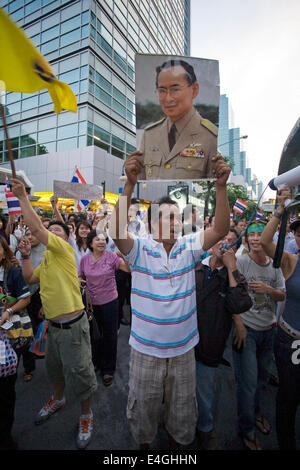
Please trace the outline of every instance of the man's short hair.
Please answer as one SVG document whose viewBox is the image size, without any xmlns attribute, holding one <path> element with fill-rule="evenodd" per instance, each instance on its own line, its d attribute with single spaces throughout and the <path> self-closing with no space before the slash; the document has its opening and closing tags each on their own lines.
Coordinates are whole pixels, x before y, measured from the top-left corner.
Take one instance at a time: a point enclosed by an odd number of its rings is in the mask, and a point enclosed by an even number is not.
<svg viewBox="0 0 300 470">
<path fill-rule="evenodd" d="M 177 66 L 181 66 L 183 67 L 185 71 L 186 79 L 189 85 L 190 86 L 197 81 L 196 75 L 195 74 L 194 69 L 191 65 L 184 61 L 180 59 L 170 59 L 162 64 L 161 66 L 156 67 L 156 89 L 158 86 L 158 77 L 161 71 L 169 68 Z"/>
<path fill-rule="evenodd" d="M 151 230 L 151 223 L 152 209 L 153 205 L 157 205 L 160 206 L 164 204 L 174 205 L 178 208 L 178 204 L 169 196 L 164 196 L 162 197 L 156 201 L 152 201 L 148 209 L 147 214 L 147 218 L 148 222 L 149 230 Z"/>
<path fill-rule="evenodd" d="M 53 225 L 57 225 L 61 226 L 64 230 L 68 238 L 69 238 L 70 232 L 69 228 L 66 224 L 59 220 L 51 220 L 49 224 L 48 229 Z"/>
</svg>

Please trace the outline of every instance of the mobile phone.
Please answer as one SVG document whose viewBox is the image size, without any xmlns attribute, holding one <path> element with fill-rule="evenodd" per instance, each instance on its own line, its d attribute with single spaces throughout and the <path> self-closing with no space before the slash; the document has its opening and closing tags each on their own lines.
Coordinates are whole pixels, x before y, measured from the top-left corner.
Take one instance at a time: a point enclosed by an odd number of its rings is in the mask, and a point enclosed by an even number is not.
<svg viewBox="0 0 300 470">
<path fill-rule="evenodd" d="M 13 327 L 13 323 L 9 321 L 6 321 L 5 323 L 0 326 L 0 328 L 5 329 L 3 330 L 8 330 Z"/>
</svg>

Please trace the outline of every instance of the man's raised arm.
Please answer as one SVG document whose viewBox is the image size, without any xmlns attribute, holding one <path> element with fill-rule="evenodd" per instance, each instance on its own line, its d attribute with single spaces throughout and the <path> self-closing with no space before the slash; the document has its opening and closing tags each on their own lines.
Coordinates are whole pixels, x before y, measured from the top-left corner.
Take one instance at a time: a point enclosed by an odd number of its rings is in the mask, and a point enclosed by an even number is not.
<svg viewBox="0 0 300 470">
<path fill-rule="evenodd" d="M 12 192 L 19 200 L 25 223 L 30 229 L 32 233 L 42 244 L 47 245 L 48 243 L 48 231 L 43 225 L 39 217 L 36 213 L 32 207 L 26 194 L 25 186 L 22 182 L 17 179 L 11 179 L 12 185 Z"/>
<path fill-rule="evenodd" d="M 217 243 L 220 240 L 228 233 L 230 225 L 230 211 L 226 184 L 231 170 L 228 164 L 219 155 L 214 171 L 216 178 L 215 184 L 216 190 L 216 199 L 215 222 L 214 227 L 204 231 L 204 240 L 203 249 L 207 250 Z"/>
<path fill-rule="evenodd" d="M 116 205 L 111 218 L 111 222 L 109 230 L 110 235 L 121 252 L 126 255 L 130 252 L 133 246 L 133 240 L 127 231 L 128 209 L 130 205 L 133 191 L 137 181 L 137 175 L 141 172 L 143 165 L 140 158 L 141 152 L 137 151 L 132 153 L 126 161 L 124 166 L 127 177 L 123 192 Z"/>
</svg>

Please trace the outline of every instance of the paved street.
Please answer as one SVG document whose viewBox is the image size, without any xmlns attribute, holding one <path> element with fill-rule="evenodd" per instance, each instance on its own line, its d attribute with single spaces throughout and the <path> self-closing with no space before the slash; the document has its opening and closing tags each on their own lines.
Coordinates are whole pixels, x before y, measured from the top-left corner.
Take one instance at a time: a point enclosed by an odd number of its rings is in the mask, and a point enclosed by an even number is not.
<svg viewBox="0 0 300 470">
<path fill-rule="evenodd" d="M 33 380 L 27 384 L 23 380 L 23 366 L 20 364 L 16 389 L 17 397 L 15 419 L 13 430 L 13 436 L 18 443 L 21 450 L 60 450 L 67 451 L 76 449 L 75 441 L 77 430 L 77 425 L 80 409 L 78 404 L 68 403 L 65 407 L 43 424 L 38 426 L 34 424 L 35 415 L 48 398 L 51 388 L 46 376 L 44 368 L 44 360 L 38 360 Z M 128 387 L 128 374 L 129 348 L 128 344 L 129 326 L 121 325 L 118 347 L 118 360 L 114 383 L 111 387 L 105 388 L 98 376 L 99 387 L 92 399 L 92 407 L 94 415 L 94 437 L 87 449 L 91 450 L 135 450 L 136 446 L 131 437 L 126 417 L 126 406 Z M 215 427 L 219 450 L 239 450 L 243 449 L 241 441 L 237 434 L 237 425 L 235 387 L 232 367 L 221 365 L 218 371 L 215 386 Z M 274 417 L 276 388 L 268 384 L 264 394 L 264 413 L 272 425 L 271 433 L 267 436 L 258 433 L 263 448 L 273 450 L 277 449 Z M 168 451 L 167 439 L 165 431 L 160 428 L 151 449 Z M 298 410 L 297 425 L 298 446 L 300 450 L 300 410 Z M 230 351 L 226 350 L 224 357 L 231 363 Z M 196 450 L 197 446 L 195 441 L 188 449 Z"/>
</svg>

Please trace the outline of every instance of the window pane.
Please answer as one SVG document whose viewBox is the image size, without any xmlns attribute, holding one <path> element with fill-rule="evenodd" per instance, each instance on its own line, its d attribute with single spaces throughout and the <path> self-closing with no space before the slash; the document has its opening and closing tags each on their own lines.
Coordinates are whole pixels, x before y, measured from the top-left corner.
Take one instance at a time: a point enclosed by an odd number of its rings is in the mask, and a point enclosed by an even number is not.
<svg viewBox="0 0 300 470">
<path fill-rule="evenodd" d="M 81 135 L 86 133 L 87 131 L 87 126 L 86 121 L 81 122 L 79 124 L 78 135 Z"/>
<path fill-rule="evenodd" d="M 31 13 L 39 8 L 40 8 L 41 4 L 41 0 L 34 0 L 34 1 L 25 6 L 25 15 L 27 15 Z"/>
<path fill-rule="evenodd" d="M 30 98 L 29 99 L 23 100 L 22 105 L 22 111 L 23 111 L 34 108 L 38 106 L 38 96 Z"/>
<path fill-rule="evenodd" d="M 49 93 L 47 92 L 45 93 L 43 93 L 39 95 L 39 105 L 41 106 L 52 102 L 51 97 Z"/>
<path fill-rule="evenodd" d="M 21 109 L 21 102 L 17 102 L 13 104 L 10 104 L 7 108 L 9 115 L 16 114 L 14 113 L 19 113 Z"/>
<path fill-rule="evenodd" d="M 56 126 L 56 115 L 52 116 L 49 116 L 45 118 L 39 120 L 39 131 L 52 128 Z"/>
<path fill-rule="evenodd" d="M 97 146 L 103 149 L 104 149 L 109 152 L 110 148 L 110 146 L 95 138 L 93 143 Z"/>
<path fill-rule="evenodd" d="M 82 25 L 88 23 L 89 21 L 89 11 L 86 11 L 82 13 L 81 18 L 81 23 Z"/>
<path fill-rule="evenodd" d="M 59 25 L 57 25 L 49 29 L 41 34 L 41 42 L 43 43 L 53 39 L 57 36 L 59 35 Z"/>
<path fill-rule="evenodd" d="M 60 139 L 77 136 L 77 122 L 76 124 L 72 124 L 64 126 L 58 128 L 58 137 L 56 138 Z"/>
<path fill-rule="evenodd" d="M 41 46 L 41 52 L 42 54 L 46 54 L 53 51 L 58 49 L 59 45 L 59 39 L 57 38 L 54 39 L 46 43 Z"/>
<path fill-rule="evenodd" d="M 57 151 L 67 150 L 76 148 L 77 146 L 77 138 L 73 138 L 69 139 L 65 139 L 57 142 Z"/>
<path fill-rule="evenodd" d="M 36 144 L 36 133 L 32 134 L 30 134 L 21 136 L 20 139 L 20 146 L 23 147 Z"/>
<path fill-rule="evenodd" d="M 83 65 L 80 69 L 80 79 L 82 79 L 87 78 L 88 74 L 88 67 L 86 64 L 84 67 Z"/>
<path fill-rule="evenodd" d="M 94 126 L 94 136 L 97 137 L 102 140 L 108 143 L 110 143 L 110 134 L 108 132 L 101 128 L 95 125 Z"/>
<path fill-rule="evenodd" d="M 117 88 L 113 87 L 113 94 L 115 98 L 123 104 L 126 105 L 126 98 L 124 94 L 120 92 Z"/>
<path fill-rule="evenodd" d="M 85 27 L 84 25 L 81 29 L 81 38 L 85 38 L 88 37 L 89 31 L 89 27 L 87 24 Z"/>
<path fill-rule="evenodd" d="M 80 29 L 73 31 L 64 35 L 60 37 L 60 43 L 61 47 L 63 47 L 72 43 L 79 40 L 80 38 Z"/>
<path fill-rule="evenodd" d="M 36 145 L 20 149 L 20 158 L 30 157 L 36 155 Z"/>
<path fill-rule="evenodd" d="M 76 70 L 72 70 L 59 75 L 59 80 L 65 82 L 69 84 L 74 82 L 77 81 L 79 76 L 78 69 L 74 69 Z"/>
<path fill-rule="evenodd" d="M 113 109 L 119 113 L 123 116 L 126 117 L 126 108 L 119 103 L 118 101 L 114 100 L 113 101 Z"/>
<path fill-rule="evenodd" d="M 124 159 L 124 152 L 118 150 L 114 148 L 112 148 L 111 151 L 112 155 L 113 155 L 119 158 Z"/>
<path fill-rule="evenodd" d="M 110 82 L 103 77 L 97 72 L 96 73 L 96 83 L 104 89 L 109 93 L 112 93 L 112 87 Z"/>
<path fill-rule="evenodd" d="M 84 93 L 87 92 L 87 88 L 88 82 L 87 80 L 81 80 L 80 83 L 80 93 Z"/>
<path fill-rule="evenodd" d="M 125 142 L 117 137 L 113 135 L 112 136 L 112 145 L 122 150 L 124 150 L 125 146 Z"/>
<path fill-rule="evenodd" d="M 100 88 L 97 86 L 95 86 L 95 96 L 109 106 L 111 106 L 111 97 L 105 92 Z"/>
<path fill-rule="evenodd" d="M 80 15 L 78 15 L 62 23 L 61 24 L 61 34 L 67 33 L 67 32 L 75 29 L 80 27 L 81 21 Z"/>
<path fill-rule="evenodd" d="M 56 129 L 50 129 L 38 133 L 38 143 L 42 143 L 51 141 L 56 139 Z"/>
<path fill-rule="evenodd" d="M 37 154 L 39 155 L 48 153 L 52 153 L 56 152 L 56 142 L 49 142 L 51 143 L 46 143 L 41 145 L 37 145 Z"/>
</svg>

